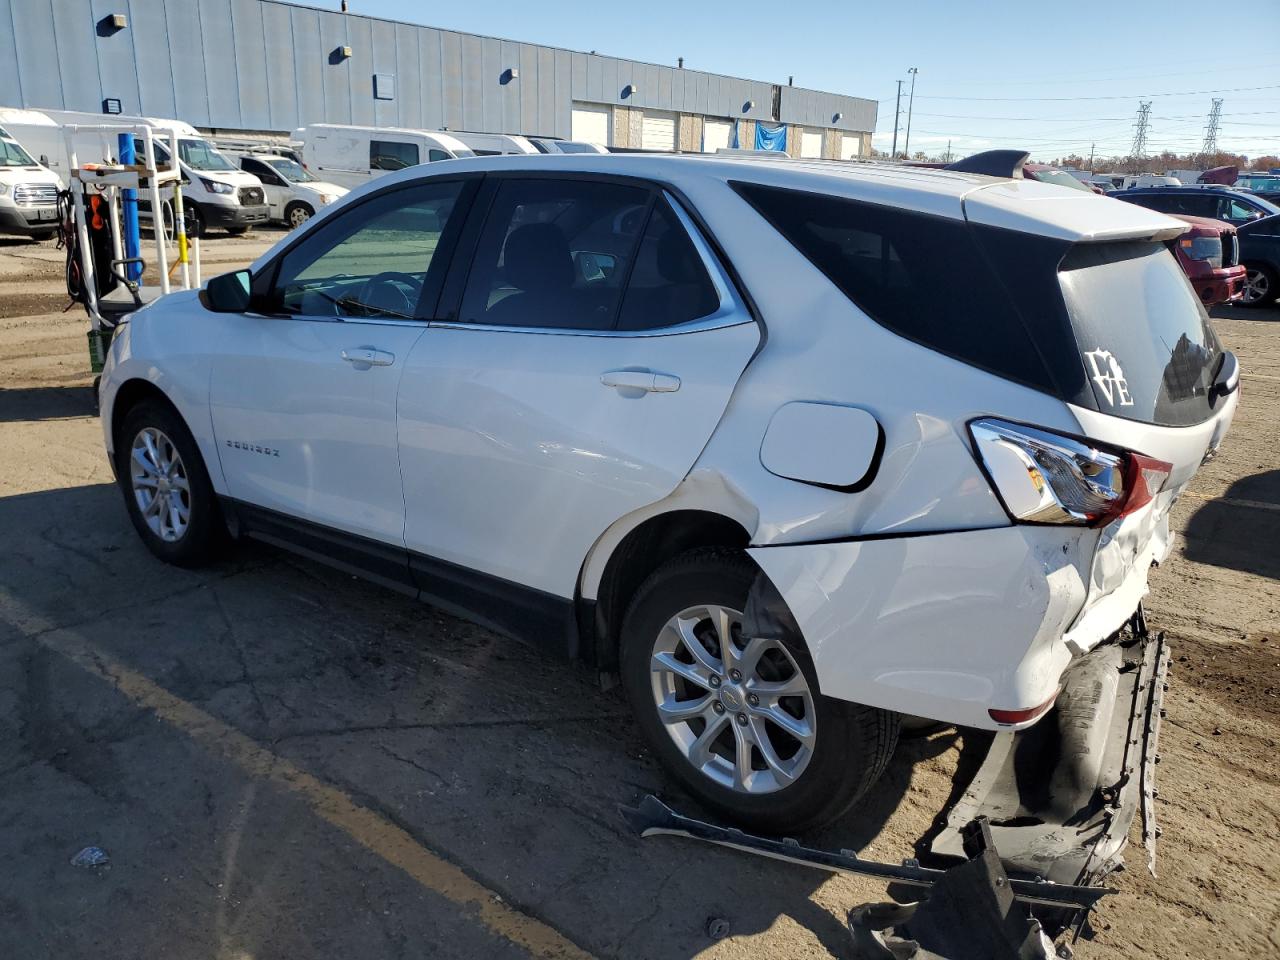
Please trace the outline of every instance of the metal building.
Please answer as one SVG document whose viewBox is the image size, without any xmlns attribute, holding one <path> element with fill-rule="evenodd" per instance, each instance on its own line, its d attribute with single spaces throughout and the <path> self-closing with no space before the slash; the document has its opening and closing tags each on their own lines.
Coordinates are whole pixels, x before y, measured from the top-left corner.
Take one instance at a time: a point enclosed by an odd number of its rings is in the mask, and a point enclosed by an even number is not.
<svg viewBox="0 0 1280 960">
<path fill-rule="evenodd" d="M 414 25 L 271 0 L 0 0 L 0 104 L 17 107 L 114 112 L 183 120 L 207 131 L 289 131 L 303 124 L 319 122 L 569 137 L 616 147 L 695 150 L 756 143 L 757 134 L 796 156 L 846 157 L 869 154 L 877 104 L 871 100 Z"/>
</svg>

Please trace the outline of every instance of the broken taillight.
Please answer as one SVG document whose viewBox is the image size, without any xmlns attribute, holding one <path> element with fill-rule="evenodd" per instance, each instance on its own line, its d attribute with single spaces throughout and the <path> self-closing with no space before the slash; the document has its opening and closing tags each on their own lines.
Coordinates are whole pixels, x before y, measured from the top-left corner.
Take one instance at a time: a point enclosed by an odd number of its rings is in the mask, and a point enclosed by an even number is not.
<svg viewBox="0 0 1280 960">
<path fill-rule="evenodd" d="M 1137 510 L 1151 501 L 1164 488 L 1173 467 L 1168 463 L 1130 451 L 1105 448 L 1044 429 L 984 417 L 968 424 L 976 452 L 1008 514 L 1017 522 L 1101 526 Z"/>
</svg>

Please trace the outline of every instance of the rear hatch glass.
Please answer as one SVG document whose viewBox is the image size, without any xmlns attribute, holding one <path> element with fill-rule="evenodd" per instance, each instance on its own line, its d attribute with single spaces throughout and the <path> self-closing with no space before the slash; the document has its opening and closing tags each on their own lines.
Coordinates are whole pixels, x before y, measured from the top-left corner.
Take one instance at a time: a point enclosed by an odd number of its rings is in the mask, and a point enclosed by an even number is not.
<svg viewBox="0 0 1280 960">
<path fill-rule="evenodd" d="M 1182 426 L 1200 423 L 1211 416 L 1210 391 L 1221 360 L 1221 345 L 1198 298 L 1189 291 L 1184 273 L 1163 243 L 1080 244 L 1069 251 L 1059 267 L 1059 281 L 1074 332 L 1099 411 L 1155 424 Z"/>
</svg>

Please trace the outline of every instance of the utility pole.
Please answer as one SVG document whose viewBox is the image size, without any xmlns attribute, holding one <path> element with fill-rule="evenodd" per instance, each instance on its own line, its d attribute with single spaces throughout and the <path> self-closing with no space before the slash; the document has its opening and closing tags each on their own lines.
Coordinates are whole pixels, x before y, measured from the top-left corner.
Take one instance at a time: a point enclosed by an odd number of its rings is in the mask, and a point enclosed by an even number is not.
<svg viewBox="0 0 1280 960">
<path fill-rule="evenodd" d="M 1147 136 L 1149 131 L 1149 125 L 1151 101 L 1140 101 L 1137 118 L 1134 125 L 1135 133 L 1130 152 L 1130 160 L 1131 172 L 1135 173 L 1140 172 L 1137 168 L 1145 156 Z"/>
<path fill-rule="evenodd" d="M 897 99 L 895 109 L 895 124 L 893 134 L 893 142 L 890 159 L 896 158 L 897 154 L 897 138 L 899 126 L 900 113 L 901 88 L 903 81 L 898 79 Z"/>
<path fill-rule="evenodd" d="M 1089 162 L 1089 170 L 1091 175 L 1095 173 L 1094 166 L 1094 159 L 1096 146 L 1096 142 L 1091 144 L 1091 150 Z"/>
<path fill-rule="evenodd" d="M 948 139 L 946 154 L 946 162 L 950 163 L 952 159 L 951 152 L 951 141 L 952 140 Z"/>
<path fill-rule="evenodd" d="M 1210 157 L 1217 153 L 1217 136 L 1220 122 L 1221 108 L 1224 98 L 1214 98 L 1208 119 L 1205 136 L 1201 150 L 1201 161 L 1200 165 L 1202 169 L 1207 168 Z"/>
<path fill-rule="evenodd" d="M 912 79 L 909 99 L 908 118 L 904 146 L 904 159 L 909 159 L 909 142 L 916 75 L 918 72 L 917 68 L 913 67 L 908 71 L 911 75 Z"/>
</svg>

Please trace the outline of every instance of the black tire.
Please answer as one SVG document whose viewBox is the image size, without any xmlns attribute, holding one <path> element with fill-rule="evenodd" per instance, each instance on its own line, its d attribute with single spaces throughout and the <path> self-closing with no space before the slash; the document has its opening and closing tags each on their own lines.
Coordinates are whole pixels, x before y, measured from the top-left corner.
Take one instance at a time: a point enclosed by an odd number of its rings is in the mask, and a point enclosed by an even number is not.
<svg viewBox="0 0 1280 960">
<path fill-rule="evenodd" d="M 653 648 L 665 623 L 680 611 L 702 604 L 717 604 L 743 611 L 759 568 L 742 551 L 705 547 L 679 556 L 655 571 L 639 588 L 626 615 L 621 634 L 620 667 L 622 682 L 640 728 L 656 754 L 675 778 L 707 806 L 744 827 L 790 836 L 824 826 L 848 810 L 883 773 L 898 739 L 898 714 L 822 696 L 811 659 L 799 635 L 785 637 L 783 643 L 813 691 L 817 734 L 811 759 L 793 783 L 769 793 L 749 794 L 718 783 L 695 767 L 676 745 L 657 711 L 650 679 Z"/>
<path fill-rule="evenodd" d="M 1248 292 L 1239 302 L 1240 306 L 1250 308 L 1262 308 L 1274 305 L 1280 294 L 1280 286 L 1277 282 L 1277 275 L 1274 269 L 1264 264 L 1256 263 L 1245 263 L 1250 284 L 1246 289 L 1252 288 L 1257 289 L 1256 284 L 1262 284 L 1264 292 L 1250 300 Z"/>
<path fill-rule="evenodd" d="M 284 220 L 289 229 L 296 229 L 316 214 L 314 210 L 308 203 L 300 201 L 292 201 L 286 208 L 284 212 Z"/>
<path fill-rule="evenodd" d="M 56 231 L 54 230 L 48 230 L 46 231 L 39 231 L 31 234 L 32 239 L 37 242 L 45 242 L 54 238 Z"/>
<path fill-rule="evenodd" d="M 228 233 L 232 236 L 242 236 L 248 233 L 251 228 L 247 226 L 231 226 L 226 228 Z"/>
<path fill-rule="evenodd" d="M 114 438 L 117 481 L 122 492 L 131 521 L 147 548 L 162 561 L 182 567 L 202 566 L 216 558 L 227 539 L 226 526 L 197 444 L 179 414 L 165 402 L 148 398 L 127 411 Z M 158 430 L 169 440 L 181 459 L 188 485 L 187 497 L 188 519 L 185 532 L 176 540 L 165 540 L 149 526 L 133 488 L 132 450 L 135 439 L 147 428 Z"/>
</svg>

